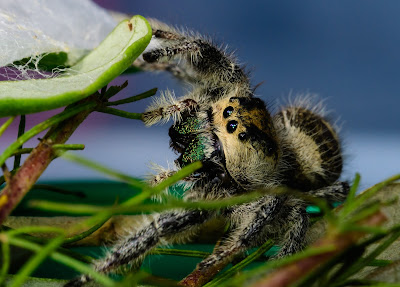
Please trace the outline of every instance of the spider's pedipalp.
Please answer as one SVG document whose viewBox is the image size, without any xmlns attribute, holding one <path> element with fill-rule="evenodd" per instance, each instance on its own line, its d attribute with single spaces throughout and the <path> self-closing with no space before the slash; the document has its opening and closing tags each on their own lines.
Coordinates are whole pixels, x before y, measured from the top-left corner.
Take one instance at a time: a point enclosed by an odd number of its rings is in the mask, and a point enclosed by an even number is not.
<svg viewBox="0 0 400 287">
<path fill-rule="evenodd" d="M 150 126 L 155 124 L 159 122 L 168 122 L 172 118 L 176 122 L 181 119 L 181 114 L 186 111 L 192 113 L 199 106 L 195 100 L 189 98 L 187 99 L 177 100 L 173 94 L 167 91 L 162 94 L 163 95 L 159 98 L 149 107 L 147 111 L 142 114 L 142 119 L 146 126 Z"/>
</svg>

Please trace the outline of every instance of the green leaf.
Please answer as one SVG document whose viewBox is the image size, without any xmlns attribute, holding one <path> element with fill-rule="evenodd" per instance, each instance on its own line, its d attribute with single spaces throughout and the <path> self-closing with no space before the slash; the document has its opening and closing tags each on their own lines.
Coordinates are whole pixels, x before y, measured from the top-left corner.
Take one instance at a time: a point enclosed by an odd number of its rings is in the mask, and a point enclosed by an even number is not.
<svg viewBox="0 0 400 287">
<path fill-rule="evenodd" d="M 104 86 L 127 69 L 132 63 L 143 51 L 150 41 L 152 33 L 149 25 L 143 17 L 135 15 L 132 19 L 123 21 L 114 29 L 100 45 L 75 65 L 68 71 L 68 75 L 49 79 L 37 79 L 21 81 L 6 81 L 0 82 L 0 117 L 38 112 L 52 109 L 64 106 L 85 98 Z"/>
</svg>

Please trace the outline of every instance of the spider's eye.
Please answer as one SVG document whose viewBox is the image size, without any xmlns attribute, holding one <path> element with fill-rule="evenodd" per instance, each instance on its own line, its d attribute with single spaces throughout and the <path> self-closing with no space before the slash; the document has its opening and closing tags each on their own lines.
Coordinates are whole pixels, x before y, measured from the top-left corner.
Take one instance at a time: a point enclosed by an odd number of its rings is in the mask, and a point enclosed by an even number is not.
<svg viewBox="0 0 400 287">
<path fill-rule="evenodd" d="M 228 106 L 223 112 L 223 117 L 225 118 L 229 117 L 232 113 L 234 109 L 232 106 Z"/>
<path fill-rule="evenodd" d="M 232 133 L 237 129 L 238 123 L 237 121 L 233 120 L 231 121 L 229 121 L 227 125 L 227 129 L 228 133 Z"/>
<path fill-rule="evenodd" d="M 243 141 L 247 139 L 247 133 L 245 132 L 240 132 L 238 136 L 241 141 Z"/>
</svg>

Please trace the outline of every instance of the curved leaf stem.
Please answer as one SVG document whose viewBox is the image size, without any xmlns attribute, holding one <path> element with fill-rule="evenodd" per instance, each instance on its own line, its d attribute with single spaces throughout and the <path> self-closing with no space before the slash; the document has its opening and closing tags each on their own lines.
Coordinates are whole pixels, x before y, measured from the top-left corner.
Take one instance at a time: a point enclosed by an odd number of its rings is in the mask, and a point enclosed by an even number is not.
<svg viewBox="0 0 400 287">
<path fill-rule="evenodd" d="M 26 117 L 25 115 L 21 115 L 20 118 L 20 122 L 18 130 L 18 138 L 24 134 L 25 130 L 26 121 Z M 16 154 L 18 155 L 15 155 L 14 164 L 13 168 L 14 170 L 19 168 L 20 166 L 21 159 L 21 155 L 20 154 Z M 22 149 L 22 144 L 21 147 Z"/>
<path fill-rule="evenodd" d="M 36 135 L 52 126 L 65 120 L 83 111 L 88 110 L 96 106 L 96 102 L 87 102 L 87 103 L 77 106 L 73 109 L 68 109 L 44 121 L 33 127 L 28 131 L 18 138 L 15 142 L 8 146 L 0 156 L 0 165 L 4 164 L 7 158 L 9 158 L 17 149 L 21 147 L 21 145 Z"/>
<path fill-rule="evenodd" d="M 105 107 L 101 107 L 96 110 L 99 112 L 110 114 L 125 118 L 141 120 L 142 118 L 142 114 L 140 113 L 132 113 L 128 112 L 113 108 Z"/>
<path fill-rule="evenodd" d="M 133 102 L 155 95 L 157 91 L 157 88 L 154 88 L 150 90 L 140 94 L 120 100 L 106 103 L 106 106 L 115 106 Z"/>
<path fill-rule="evenodd" d="M 1 127 L 0 125 L 0 137 L 1 137 L 5 130 L 9 127 L 16 117 L 14 116 L 10 117 Z"/>
</svg>

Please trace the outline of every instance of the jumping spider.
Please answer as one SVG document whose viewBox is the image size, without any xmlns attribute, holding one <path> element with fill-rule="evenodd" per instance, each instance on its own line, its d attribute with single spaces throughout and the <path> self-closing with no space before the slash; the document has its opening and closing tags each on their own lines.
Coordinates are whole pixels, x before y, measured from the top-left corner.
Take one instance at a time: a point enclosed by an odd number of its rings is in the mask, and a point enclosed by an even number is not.
<svg viewBox="0 0 400 287">
<path fill-rule="evenodd" d="M 319 110 L 308 106 L 294 104 L 283 108 L 272 116 L 263 101 L 255 96 L 248 76 L 231 55 L 216 46 L 210 41 L 200 36 L 179 31 L 155 20 L 150 20 L 153 31 L 153 40 L 136 64 L 147 70 L 167 70 L 193 86 L 192 91 L 177 100 L 171 93 L 164 94 L 143 115 L 143 120 L 147 126 L 173 118 L 174 123 L 169 131 L 171 148 L 179 154 L 176 164 L 177 169 L 195 161 L 202 161 L 203 167 L 195 174 L 183 180 L 189 187 L 184 196 L 187 201 L 220 199 L 260 189 L 269 189 L 279 186 L 287 186 L 301 191 L 305 194 L 325 199 L 330 203 L 344 200 L 348 191 L 348 183 L 338 181 L 342 168 L 342 158 L 339 138 L 333 126 L 323 116 Z M 182 240 L 212 218 L 222 215 L 230 224 L 230 230 L 221 244 L 216 247 L 211 255 L 198 264 L 196 270 L 180 283 L 186 286 L 201 286 L 239 254 L 264 242 L 272 236 L 281 247 L 275 258 L 279 258 L 298 252 L 305 245 L 305 235 L 309 225 L 309 217 L 306 212 L 307 201 L 292 194 L 266 193 L 252 202 L 229 207 L 219 211 L 195 209 L 189 210 L 179 209 L 158 214 L 152 222 L 146 223 L 135 233 L 121 240 L 104 259 L 96 260 L 93 267 L 99 272 L 108 273 L 122 265 L 138 261 L 155 246 L 173 241 L 178 237 Z M 170 176 L 175 172 L 165 169 L 152 179 L 153 185 Z M 92 279 L 88 275 L 82 275 L 65 286 L 80 286 Z"/>
</svg>

